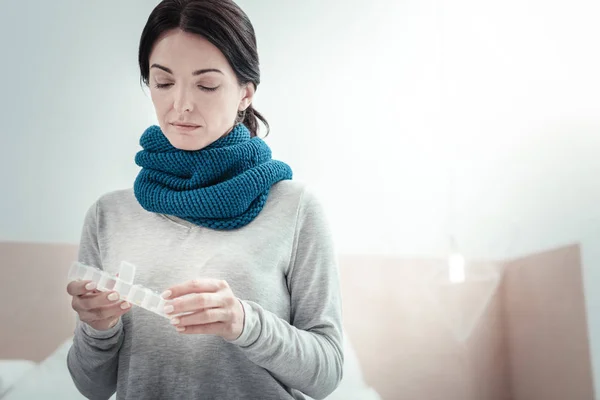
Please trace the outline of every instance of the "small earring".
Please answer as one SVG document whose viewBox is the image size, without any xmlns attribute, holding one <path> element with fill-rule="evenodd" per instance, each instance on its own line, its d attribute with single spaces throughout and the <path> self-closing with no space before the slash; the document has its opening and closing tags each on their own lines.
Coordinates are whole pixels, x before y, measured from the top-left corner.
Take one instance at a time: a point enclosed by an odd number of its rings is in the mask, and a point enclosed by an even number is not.
<svg viewBox="0 0 600 400">
<path fill-rule="evenodd" d="M 237 112 L 236 120 L 236 124 L 243 122 L 245 118 L 246 110 L 242 110 Z"/>
</svg>

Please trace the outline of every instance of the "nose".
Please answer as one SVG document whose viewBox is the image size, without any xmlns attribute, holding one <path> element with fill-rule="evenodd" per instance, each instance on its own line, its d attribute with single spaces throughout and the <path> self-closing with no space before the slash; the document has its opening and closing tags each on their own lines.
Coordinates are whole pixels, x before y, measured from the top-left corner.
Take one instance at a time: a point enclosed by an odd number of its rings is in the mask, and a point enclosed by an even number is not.
<svg viewBox="0 0 600 400">
<path fill-rule="evenodd" d="M 193 96 L 190 91 L 183 87 L 180 87 L 179 90 L 175 91 L 174 108 L 178 114 L 182 114 L 186 112 L 190 112 L 194 110 Z"/>
</svg>

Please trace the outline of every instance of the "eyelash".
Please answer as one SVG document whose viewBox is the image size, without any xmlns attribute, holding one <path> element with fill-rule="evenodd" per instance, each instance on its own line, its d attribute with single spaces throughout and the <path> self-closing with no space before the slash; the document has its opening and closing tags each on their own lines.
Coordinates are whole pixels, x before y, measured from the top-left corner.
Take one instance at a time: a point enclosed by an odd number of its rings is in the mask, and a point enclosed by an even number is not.
<svg viewBox="0 0 600 400">
<path fill-rule="evenodd" d="M 216 91 L 218 88 L 218 86 L 213 88 L 201 86 L 202 85 L 198 85 L 198 89 L 199 88 L 204 91 L 211 92 Z M 171 84 L 162 84 L 156 83 L 155 86 L 157 89 L 161 89 L 168 88 L 166 87 L 173 85 Z"/>
</svg>

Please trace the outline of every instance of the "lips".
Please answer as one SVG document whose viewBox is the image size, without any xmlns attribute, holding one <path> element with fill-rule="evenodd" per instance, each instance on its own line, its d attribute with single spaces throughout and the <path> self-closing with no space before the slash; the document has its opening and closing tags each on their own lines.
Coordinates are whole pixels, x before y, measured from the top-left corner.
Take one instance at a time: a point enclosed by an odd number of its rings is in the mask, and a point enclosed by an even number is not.
<svg viewBox="0 0 600 400">
<path fill-rule="evenodd" d="M 191 128 L 198 128 L 199 126 L 200 125 L 185 123 L 174 123 L 170 124 L 176 127 Z"/>
<path fill-rule="evenodd" d="M 171 125 L 175 131 L 179 133 L 179 134 L 183 134 L 185 135 L 195 133 L 197 129 L 198 129 L 202 126 L 198 125 L 189 123 L 172 123 Z"/>
</svg>

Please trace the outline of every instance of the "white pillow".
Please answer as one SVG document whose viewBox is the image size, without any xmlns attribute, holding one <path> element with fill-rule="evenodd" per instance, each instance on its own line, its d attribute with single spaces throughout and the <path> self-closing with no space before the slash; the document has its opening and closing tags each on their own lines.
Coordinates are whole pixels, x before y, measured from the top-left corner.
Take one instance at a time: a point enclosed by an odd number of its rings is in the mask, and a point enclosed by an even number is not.
<svg viewBox="0 0 600 400">
<path fill-rule="evenodd" d="M 0 398 L 10 390 L 15 384 L 20 379 L 28 372 L 36 366 L 35 362 L 27 360 L 0 360 Z"/>
<path fill-rule="evenodd" d="M 10 392 L 1 400 L 21 400 L 40 399 L 85 400 L 85 397 L 81 395 L 74 385 L 67 368 L 66 360 L 68 351 L 73 339 L 69 339 L 60 346 L 48 357 L 34 368 L 30 370 L 15 384 Z"/>
<path fill-rule="evenodd" d="M 359 361 L 355 351 L 346 333 L 344 333 L 344 374 L 339 386 L 331 395 L 327 397 L 327 400 L 381 400 L 381 398 L 374 389 L 365 382 Z"/>
</svg>

